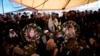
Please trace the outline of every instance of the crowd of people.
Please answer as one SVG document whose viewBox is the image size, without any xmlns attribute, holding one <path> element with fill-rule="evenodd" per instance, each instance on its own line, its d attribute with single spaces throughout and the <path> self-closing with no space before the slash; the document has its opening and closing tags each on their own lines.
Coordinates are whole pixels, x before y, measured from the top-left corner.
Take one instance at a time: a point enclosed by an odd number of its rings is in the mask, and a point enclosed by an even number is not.
<svg viewBox="0 0 100 56">
<path fill-rule="evenodd" d="M 4 15 L 0 14 L 0 37 L 1 35 L 0 40 L 1 41 L 0 44 L 1 44 L 0 46 L 0 50 L 2 51 L 0 56 L 26 56 L 22 54 L 25 52 L 22 50 L 26 44 L 29 44 L 24 40 L 22 39 L 24 38 L 21 34 L 22 29 L 28 24 L 32 23 L 36 23 L 39 27 L 40 26 L 43 32 L 42 36 L 36 41 L 37 48 L 36 48 L 35 52 L 34 51 L 33 54 L 35 53 L 37 56 L 86 56 L 84 55 L 89 56 L 100 56 L 100 47 L 99 49 L 100 45 L 100 9 L 97 10 L 99 11 L 91 11 L 93 10 L 87 11 L 88 10 L 84 11 L 80 12 L 81 11 L 76 11 L 72 10 L 67 12 L 65 11 L 64 11 L 62 16 L 59 17 L 59 14 L 55 13 L 49 14 L 45 14 L 44 12 L 44 14 L 33 12 L 35 13 L 30 14 L 30 16 L 26 13 L 24 12 L 23 14 L 19 13 L 18 14 L 10 13 L 6 13 L 6 15 Z M 61 26 L 66 22 L 68 21 L 72 21 L 76 22 L 80 29 L 78 35 L 77 40 L 72 38 L 68 39 L 68 41 L 66 41 L 65 40 L 63 35 L 61 36 L 56 33 L 58 33 L 62 31 L 62 27 L 58 27 Z M 54 37 L 52 37 L 51 38 L 50 33 L 53 33 L 54 35 Z M 13 51 L 15 50 L 17 50 L 15 49 L 20 50 L 15 52 Z M 66 42 L 65 44 L 64 41 Z"/>
</svg>

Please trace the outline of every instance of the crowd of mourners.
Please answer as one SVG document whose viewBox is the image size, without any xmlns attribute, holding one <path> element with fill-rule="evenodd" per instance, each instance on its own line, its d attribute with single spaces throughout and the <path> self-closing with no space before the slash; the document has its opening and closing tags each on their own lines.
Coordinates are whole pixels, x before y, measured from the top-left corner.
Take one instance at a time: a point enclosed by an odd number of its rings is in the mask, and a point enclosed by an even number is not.
<svg viewBox="0 0 100 56">
<path fill-rule="evenodd" d="M 28 14 L 24 12 L 23 14 L 19 13 L 16 14 L 12 13 L 6 13 L 6 15 L 4 15 L 0 14 L 0 49 L 1 53 L 0 51 L 0 56 L 26 56 L 22 54 L 24 53 L 22 49 L 23 49 L 26 44 L 29 44 L 23 40 L 23 38 L 21 34 L 21 30 L 28 24 L 33 23 L 35 23 L 42 28 L 43 33 L 39 40 L 36 41 L 37 49 L 33 52 L 33 56 L 64 56 L 100 56 L 100 9 L 97 10 L 99 11 L 91 11 L 93 10 L 87 11 L 88 10 L 84 11 L 80 12 L 81 11 L 76 11 L 72 10 L 67 12 L 65 11 L 64 11 L 62 16 L 59 17 L 59 14 L 56 13 L 48 14 L 43 13 L 45 14 L 37 13 L 35 12 L 29 15 L 26 15 Z M 74 41 L 74 39 L 69 39 L 67 43 L 65 44 L 63 43 L 64 39 L 63 36 L 57 37 L 59 36 L 56 36 L 59 31 L 58 27 L 59 25 L 63 25 L 66 21 L 71 21 L 71 20 L 76 22 L 79 25 L 80 31 L 79 35 L 77 40 Z M 49 34 L 51 32 L 55 35 L 52 39 Z M 74 48 L 73 46 L 75 46 L 74 44 L 76 43 L 77 41 L 79 45 Z M 65 45 L 68 45 L 66 48 Z M 72 46 L 73 48 L 71 49 Z"/>
</svg>

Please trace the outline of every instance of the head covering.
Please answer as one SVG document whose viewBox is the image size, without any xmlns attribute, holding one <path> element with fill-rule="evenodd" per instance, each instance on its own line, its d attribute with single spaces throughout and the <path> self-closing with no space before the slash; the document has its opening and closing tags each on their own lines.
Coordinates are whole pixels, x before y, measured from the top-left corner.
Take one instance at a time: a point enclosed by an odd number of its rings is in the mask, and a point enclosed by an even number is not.
<svg viewBox="0 0 100 56">
<path fill-rule="evenodd" d="M 8 30 L 10 31 L 14 30 L 12 29 Z"/>
<path fill-rule="evenodd" d="M 48 30 L 44 30 L 44 33 L 48 33 L 50 31 Z"/>
</svg>

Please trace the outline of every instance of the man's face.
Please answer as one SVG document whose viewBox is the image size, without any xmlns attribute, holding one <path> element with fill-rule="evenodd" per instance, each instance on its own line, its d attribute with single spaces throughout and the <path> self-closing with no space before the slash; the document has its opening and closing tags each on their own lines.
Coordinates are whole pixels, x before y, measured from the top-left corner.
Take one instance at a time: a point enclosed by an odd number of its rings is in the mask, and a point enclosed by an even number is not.
<svg viewBox="0 0 100 56">
<path fill-rule="evenodd" d="M 9 32 L 13 34 L 14 34 L 15 31 L 13 30 L 11 31 Z"/>
<path fill-rule="evenodd" d="M 35 33 L 34 30 L 30 30 L 29 35 L 31 37 L 33 37 Z"/>
<path fill-rule="evenodd" d="M 74 33 L 73 28 L 69 28 L 68 31 L 69 33 L 73 33 L 73 31 Z"/>
<path fill-rule="evenodd" d="M 48 32 L 47 31 L 46 36 L 49 36 L 50 33 Z"/>
</svg>

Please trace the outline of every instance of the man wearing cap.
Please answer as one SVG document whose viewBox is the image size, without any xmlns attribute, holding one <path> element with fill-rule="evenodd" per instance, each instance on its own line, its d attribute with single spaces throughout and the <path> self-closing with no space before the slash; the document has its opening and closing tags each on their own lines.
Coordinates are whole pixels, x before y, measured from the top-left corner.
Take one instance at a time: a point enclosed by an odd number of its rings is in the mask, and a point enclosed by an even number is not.
<svg viewBox="0 0 100 56">
<path fill-rule="evenodd" d="M 15 29 L 10 29 L 9 32 L 9 39 L 10 43 L 14 44 L 17 43 L 18 35 L 19 34 L 15 34 L 17 33 L 13 30 Z"/>
<path fill-rule="evenodd" d="M 41 37 L 43 44 L 47 44 L 46 43 L 49 39 L 50 38 L 49 35 L 49 33 L 50 35 L 49 30 L 44 30 L 44 33 L 42 37 Z"/>
<path fill-rule="evenodd" d="M 36 53 L 39 54 L 41 56 L 45 56 L 45 54 L 46 44 L 50 37 L 49 36 L 49 31 L 48 30 L 44 30 L 42 37 L 40 39 L 40 43 L 37 44 L 38 48 L 37 46 Z"/>
</svg>

